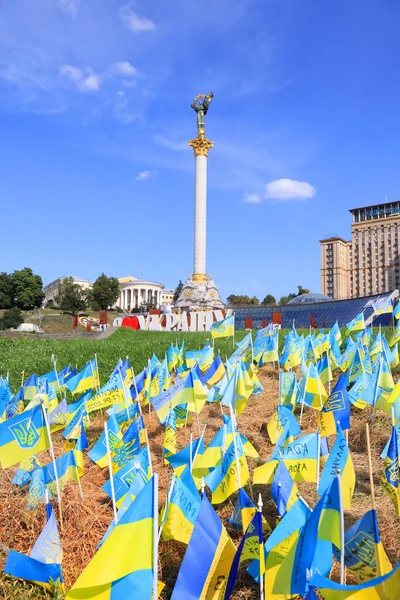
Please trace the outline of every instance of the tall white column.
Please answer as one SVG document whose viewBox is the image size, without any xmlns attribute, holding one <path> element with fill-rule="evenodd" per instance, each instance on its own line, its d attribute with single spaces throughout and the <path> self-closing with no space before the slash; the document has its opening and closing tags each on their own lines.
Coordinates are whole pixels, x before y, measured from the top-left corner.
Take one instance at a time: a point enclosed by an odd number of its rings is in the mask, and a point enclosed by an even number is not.
<svg viewBox="0 0 400 600">
<path fill-rule="evenodd" d="M 189 141 L 189 145 L 193 148 L 195 159 L 195 200 L 194 223 L 194 268 L 193 281 L 206 281 L 206 221 L 207 199 L 207 164 L 208 152 L 215 145 L 203 135 L 198 135 L 198 137 Z"/>
<path fill-rule="evenodd" d="M 206 229 L 207 175 L 207 156 L 201 155 L 195 156 L 195 208 L 194 231 L 194 274 L 206 274 Z"/>
</svg>

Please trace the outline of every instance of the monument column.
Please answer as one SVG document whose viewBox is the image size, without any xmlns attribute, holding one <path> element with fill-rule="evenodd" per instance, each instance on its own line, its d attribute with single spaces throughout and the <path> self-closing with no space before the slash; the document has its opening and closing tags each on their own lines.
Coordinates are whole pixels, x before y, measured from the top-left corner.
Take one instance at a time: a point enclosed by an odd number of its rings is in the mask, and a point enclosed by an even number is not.
<svg viewBox="0 0 400 600">
<path fill-rule="evenodd" d="M 191 105 L 197 116 L 197 137 L 188 141 L 189 146 L 193 149 L 195 160 L 195 196 L 194 219 L 194 257 L 193 274 L 188 277 L 177 300 L 174 304 L 175 308 L 188 309 L 198 308 L 204 310 L 224 307 L 218 291 L 213 279 L 206 271 L 206 223 L 207 201 L 207 171 L 208 153 L 215 143 L 206 138 L 205 129 L 205 118 L 214 94 L 198 94 Z"/>
<path fill-rule="evenodd" d="M 194 229 L 194 266 L 193 281 L 207 281 L 206 270 L 206 221 L 207 199 L 207 166 L 208 152 L 215 144 L 207 139 L 204 134 L 199 133 L 198 137 L 188 142 L 193 149 L 195 158 L 195 194 Z"/>
</svg>

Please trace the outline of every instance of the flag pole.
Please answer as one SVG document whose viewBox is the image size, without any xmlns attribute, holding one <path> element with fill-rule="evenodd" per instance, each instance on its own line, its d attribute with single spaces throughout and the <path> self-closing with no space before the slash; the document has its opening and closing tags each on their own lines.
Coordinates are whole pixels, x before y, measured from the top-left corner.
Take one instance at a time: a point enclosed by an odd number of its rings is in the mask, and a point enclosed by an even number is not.
<svg viewBox="0 0 400 600">
<path fill-rule="evenodd" d="M 51 435 L 50 427 L 47 415 L 46 410 L 43 403 L 41 403 L 41 406 L 49 439 L 50 449 L 50 453 L 52 460 L 54 471 L 58 500 L 60 521 L 61 528 L 63 531 L 63 522 L 61 502 L 61 497 L 59 483 L 58 475 L 53 445 Z"/>
<path fill-rule="evenodd" d="M 117 510 L 115 496 L 114 482 L 112 468 L 110 449 L 109 443 L 108 428 L 107 422 L 104 422 L 104 428 L 106 447 L 107 452 L 108 464 L 110 479 L 111 493 L 113 508 L 115 525 L 119 524 L 118 523 Z"/>
<path fill-rule="evenodd" d="M 372 424 L 374 421 L 377 398 L 377 391 L 381 372 L 383 361 L 383 355 L 380 356 L 380 361 L 379 365 L 378 374 L 375 387 L 374 394 L 373 408 L 372 417 Z"/>
<path fill-rule="evenodd" d="M 24 369 L 21 373 L 21 387 L 23 387 L 24 383 L 24 374 L 25 372 Z"/>
<path fill-rule="evenodd" d="M 95 356 L 96 370 L 98 390 L 100 389 L 100 384 L 99 371 L 97 357 L 97 353 L 95 353 L 94 356 Z"/>
<path fill-rule="evenodd" d="M 366 437 L 368 457 L 369 473 L 370 484 L 371 500 L 372 510 L 376 512 L 375 497 L 373 479 L 372 463 L 371 450 L 370 439 L 369 426 L 368 422 L 365 423 L 366 433 Z M 378 577 L 382 575 L 382 571 L 381 556 L 380 552 L 376 552 L 377 563 L 378 571 L 377 575 Z"/>
<path fill-rule="evenodd" d="M 233 342 L 233 349 L 235 349 L 235 314 L 233 314 L 233 334 L 232 338 Z"/>
<path fill-rule="evenodd" d="M 192 430 L 190 433 L 190 440 L 189 459 L 189 463 L 190 473 L 192 473 L 193 464 L 192 455 L 193 436 Z"/>
<path fill-rule="evenodd" d="M 260 513 L 259 522 L 259 547 L 260 545 L 259 552 L 260 572 L 260 600 L 264 600 L 264 575 L 262 574 L 262 565 L 261 560 L 263 553 L 261 552 L 261 548 L 263 543 L 262 536 L 262 512 L 263 504 L 262 500 L 261 493 L 259 493 L 258 502 L 257 507 L 258 505 L 258 512 Z"/>
<path fill-rule="evenodd" d="M 231 404 L 230 406 L 231 422 L 233 426 L 233 438 L 235 457 L 236 464 L 237 478 L 239 488 L 241 488 L 240 465 L 236 441 L 236 424 L 234 418 L 232 406 Z"/>
<path fill-rule="evenodd" d="M 341 485 L 340 473 L 340 469 L 336 469 L 336 475 L 338 483 L 339 495 L 340 524 L 340 541 L 341 539 L 340 546 L 341 544 L 340 553 L 340 584 L 343 585 L 344 583 L 345 561 L 344 563 L 345 555 L 344 528 L 344 516 Z"/>
<path fill-rule="evenodd" d="M 320 458 L 321 440 L 320 431 L 318 428 L 317 437 L 317 450 L 316 471 L 316 492 L 318 495 L 318 491 L 320 480 Z"/>
<path fill-rule="evenodd" d="M 154 478 L 153 515 L 153 600 L 158 600 L 158 473 L 154 473 L 153 478 Z"/>
<path fill-rule="evenodd" d="M 169 504 L 170 504 L 176 479 L 176 475 L 174 474 L 173 474 L 171 479 L 171 483 L 169 491 L 166 495 L 166 503 L 163 518 L 160 526 L 158 530 L 158 543 L 160 540 L 162 531 L 164 527 L 167 517 L 169 508 Z"/>
</svg>

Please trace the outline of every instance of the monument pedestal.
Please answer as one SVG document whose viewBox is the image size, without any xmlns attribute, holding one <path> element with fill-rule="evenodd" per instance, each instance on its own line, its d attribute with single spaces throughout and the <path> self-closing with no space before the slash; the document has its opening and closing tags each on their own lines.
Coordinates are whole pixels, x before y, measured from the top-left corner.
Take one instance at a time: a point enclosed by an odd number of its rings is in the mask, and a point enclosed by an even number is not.
<svg viewBox="0 0 400 600">
<path fill-rule="evenodd" d="M 221 299 L 220 295 L 212 276 L 207 276 L 203 274 L 193 274 L 187 278 L 179 298 L 174 304 L 174 307 L 188 310 L 205 309 L 213 310 L 214 309 L 223 309 L 225 306 Z"/>
</svg>

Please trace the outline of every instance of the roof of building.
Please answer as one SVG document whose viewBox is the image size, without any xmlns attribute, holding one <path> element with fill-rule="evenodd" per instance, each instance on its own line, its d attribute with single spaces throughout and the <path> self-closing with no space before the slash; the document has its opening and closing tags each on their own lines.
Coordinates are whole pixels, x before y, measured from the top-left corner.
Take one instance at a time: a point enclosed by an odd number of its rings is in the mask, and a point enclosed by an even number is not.
<svg viewBox="0 0 400 600">
<path fill-rule="evenodd" d="M 125 283 L 133 281 L 137 281 L 137 278 L 135 278 L 131 276 L 126 276 L 128 277 L 123 277 L 118 279 L 119 282 L 121 283 Z"/>
<path fill-rule="evenodd" d="M 376 208 L 387 207 L 394 204 L 399 204 L 400 200 L 393 200 L 395 201 L 386 202 L 376 203 L 372 205 L 363 206 L 350 209 L 349 208 L 349 212 L 350 212 L 367 209 Z"/>
<path fill-rule="evenodd" d="M 303 294 L 296 297 L 289 301 L 287 304 L 308 304 L 322 302 L 332 301 L 331 297 L 318 293 L 314 293 L 310 292 L 312 293 Z"/>
</svg>

